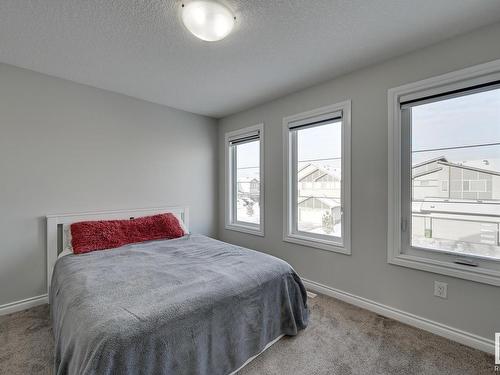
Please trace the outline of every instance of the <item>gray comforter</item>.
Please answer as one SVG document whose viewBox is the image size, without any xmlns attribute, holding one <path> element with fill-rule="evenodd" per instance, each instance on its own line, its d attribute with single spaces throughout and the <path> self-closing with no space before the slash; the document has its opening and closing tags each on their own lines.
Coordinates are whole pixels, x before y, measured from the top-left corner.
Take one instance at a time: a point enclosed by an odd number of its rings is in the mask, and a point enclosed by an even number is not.
<svg viewBox="0 0 500 375">
<path fill-rule="evenodd" d="M 55 338 L 55 370 L 57 374 L 211 374 L 227 374 L 237 369 L 250 357 L 258 353 L 271 341 L 281 335 L 295 335 L 307 326 L 308 312 L 305 287 L 290 265 L 274 257 L 198 235 L 191 235 L 178 239 L 129 245 L 116 249 L 63 257 L 57 261 L 53 275 L 50 294 L 52 320 Z"/>
</svg>

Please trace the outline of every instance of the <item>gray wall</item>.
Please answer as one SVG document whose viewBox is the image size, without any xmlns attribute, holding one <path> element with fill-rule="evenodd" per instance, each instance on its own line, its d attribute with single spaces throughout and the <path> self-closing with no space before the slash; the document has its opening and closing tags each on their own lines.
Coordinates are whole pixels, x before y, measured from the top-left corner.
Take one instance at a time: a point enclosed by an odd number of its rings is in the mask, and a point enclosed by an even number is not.
<svg viewBox="0 0 500 375">
<path fill-rule="evenodd" d="M 0 305 L 45 293 L 45 215 L 51 213 L 148 207 L 163 205 L 189 205 L 191 210 L 191 227 L 194 232 L 212 235 L 216 234 L 217 206 L 217 133 L 215 120 L 29 71 L 0 63 Z"/>
<path fill-rule="evenodd" d="M 354 73 L 290 95 L 247 111 L 220 120 L 219 136 L 219 237 L 223 240 L 266 252 L 289 261 L 302 276 L 308 279 L 485 337 L 493 340 L 495 331 L 500 331 L 500 288 L 454 278 L 387 264 L 387 92 L 389 88 L 481 63 L 500 58 L 500 23 L 492 26 Z M 342 101 L 352 99 L 352 257 L 282 242 L 282 117 Z M 266 225 L 264 238 L 224 229 L 224 132 L 255 124 L 265 123 L 265 163 Z M 448 282 L 448 300 L 442 300 L 433 296 L 433 280 Z"/>
</svg>

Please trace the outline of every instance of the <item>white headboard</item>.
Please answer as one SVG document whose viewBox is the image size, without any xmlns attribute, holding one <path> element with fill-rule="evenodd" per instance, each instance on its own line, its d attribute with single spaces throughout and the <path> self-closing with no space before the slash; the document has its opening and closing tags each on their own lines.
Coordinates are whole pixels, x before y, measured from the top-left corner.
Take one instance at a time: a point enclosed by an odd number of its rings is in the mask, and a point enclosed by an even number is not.
<svg viewBox="0 0 500 375">
<path fill-rule="evenodd" d="M 172 213 L 183 220 L 185 226 L 189 231 L 189 211 L 188 207 L 158 207 L 152 208 L 121 210 L 93 212 L 88 212 L 46 215 L 47 223 L 47 291 L 50 292 L 51 279 L 54 267 L 58 257 L 59 251 L 65 242 L 65 234 L 62 229 L 64 225 L 68 225 L 76 222 L 94 220 L 107 220 L 128 219 L 162 213 Z"/>
</svg>

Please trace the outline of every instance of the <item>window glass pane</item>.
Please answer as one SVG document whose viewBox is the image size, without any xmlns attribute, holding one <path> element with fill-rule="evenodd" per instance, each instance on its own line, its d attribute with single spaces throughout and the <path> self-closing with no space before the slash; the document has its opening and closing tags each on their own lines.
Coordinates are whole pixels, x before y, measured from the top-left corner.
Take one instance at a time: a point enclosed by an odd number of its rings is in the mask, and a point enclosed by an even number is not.
<svg viewBox="0 0 500 375">
<path fill-rule="evenodd" d="M 296 130 L 297 134 L 297 148 L 296 153 L 297 159 L 296 172 L 297 199 L 296 222 L 297 230 L 322 235 L 341 237 L 341 133 L 341 120 L 331 123 L 314 127 Z"/>
<path fill-rule="evenodd" d="M 236 221 L 241 222 L 255 224 L 260 224 L 260 140 L 250 142 L 241 144 L 235 146 L 236 168 L 235 174 L 236 180 Z"/>
<path fill-rule="evenodd" d="M 412 178 L 412 229 L 411 238 L 412 246 L 417 247 L 460 254 L 478 255 L 500 259 L 499 233 L 500 217 L 500 89 L 491 90 L 414 106 L 411 110 Z M 431 178 L 441 182 L 436 185 L 432 184 L 426 185 L 420 184 L 419 180 Z M 420 175 L 424 169 L 421 165 L 427 165 L 429 173 L 427 177 Z"/>
</svg>

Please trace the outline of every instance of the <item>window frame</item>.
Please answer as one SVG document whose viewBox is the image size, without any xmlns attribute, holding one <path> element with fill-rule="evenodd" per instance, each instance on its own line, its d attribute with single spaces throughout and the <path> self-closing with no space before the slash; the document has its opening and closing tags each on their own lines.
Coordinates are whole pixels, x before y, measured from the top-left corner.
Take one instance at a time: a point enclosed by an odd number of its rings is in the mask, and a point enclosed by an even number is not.
<svg viewBox="0 0 500 375">
<path fill-rule="evenodd" d="M 265 210 L 264 173 L 264 123 L 259 124 L 243 128 L 225 133 L 225 229 L 260 236 L 265 236 L 265 221 L 264 214 Z M 260 175 L 259 188 L 260 222 L 258 226 L 248 223 L 236 221 L 236 210 L 234 198 L 237 187 L 233 182 L 236 175 L 236 162 L 234 153 L 230 141 L 235 138 L 244 138 L 256 132 L 259 131 L 259 177 Z"/>
<path fill-rule="evenodd" d="M 500 286 L 500 261 L 478 256 L 441 251 L 435 251 L 423 248 L 415 248 L 410 245 L 404 249 L 403 242 L 407 243 L 404 232 L 409 233 L 408 224 L 403 221 L 406 216 L 402 202 L 402 196 L 408 193 L 403 189 L 405 185 L 401 166 L 404 161 L 402 133 L 402 114 L 401 103 L 405 102 L 434 97 L 448 93 L 456 92 L 459 97 L 458 91 L 500 81 L 500 59 L 491 62 L 478 65 L 388 90 L 388 250 L 388 263 L 392 264 L 469 280 L 492 285 Z M 457 260 L 477 265 L 475 266 L 456 264 Z M 411 151 L 411 145 L 407 150 Z"/>
<path fill-rule="evenodd" d="M 289 116 L 283 118 L 283 225 L 283 241 L 348 255 L 351 255 L 351 101 L 347 100 L 342 102 Z M 311 235 L 306 232 L 299 232 L 294 230 L 293 225 L 296 220 L 292 215 L 296 215 L 298 205 L 294 205 L 294 200 L 296 188 L 296 172 L 292 166 L 296 164 L 296 156 L 292 151 L 296 147 L 291 143 L 295 141 L 289 124 L 305 123 L 312 123 L 326 119 L 342 110 L 342 125 L 341 135 L 342 139 L 341 162 L 342 177 L 341 186 L 341 198 L 342 232 L 340 241 L 330 239 L 331 236 Z"/>
</svg>

